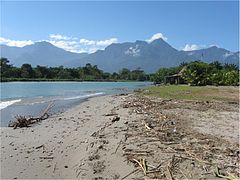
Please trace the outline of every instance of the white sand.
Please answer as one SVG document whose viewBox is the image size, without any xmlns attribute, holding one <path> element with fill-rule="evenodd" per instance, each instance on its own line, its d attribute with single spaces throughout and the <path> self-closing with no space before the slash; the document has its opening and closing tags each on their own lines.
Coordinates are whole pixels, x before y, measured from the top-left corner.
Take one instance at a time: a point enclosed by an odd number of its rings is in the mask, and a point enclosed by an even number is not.
<svg viewBox="0 0 240 180">
<path fill-rule="evenodd" d="M 209 140 L 222 150 L 220 153 L 228 161 L 234 164 L 236 159 L 234 156 L 228 156 L 226 148 L 231 150 L 231 152 L 235 152 L 237 143 L 234 142 L 239 139 L 238 113 L 239 105 L 237 104 L 215 103 L 213 107 L 204 111 L 206 104 L 196 104 L 195 102 L 175 101 L 164 101 L 160 99 L 151 98 L 161 103 L 148 109 L 149 100 L 140 110 L 144 111 L 148 110 L 150 114 L 138 113 L 138 103 L 143 101 L 137 96 L 133 95 L 121 96 L 104 96 L 92 98 L 85 102 L 61 114 L 52 117 L 28 128 L 20 128 L 16 129 L 8 128 L 1 128 L 1 179 L 71 179 L 109 178 L 114 179 L 122 178 L 130 173 L 134 171 L 127 179 L 153 177 L 171 179 L 166 170 L 173 157 L 173 152 L 169 150 L 170 147 L 179 149 L 178 145 L 185 145 L 193 140 L 197 142 L 203 139 Z M 159 113 L 168 117 L 169 122 L 175 122 L 179 125 L 175 129 L 184 131 L 185 136 L 181 143 L 170 146 L 161 142 L 160 140 L 149 142 L 149 139 L 156 137 L 156 129 L 152 130 L 146 127 L 145 121 L 150 120 L 157 127 L 166 121 L 161 122 L 161 118 L 158 118 Z M 139 167 L 134 167 L 132 162 L 128 163 L 127 158 L 123 154 L 127 149 L 152 151 L 152 155 L 144 156 L 149 164 L 158 167 L 161 163 L 161 173 L 155 173 L 159 176 L 145 176 L 141 170 L 136 172 L 134 170 L 139 170 Z M 185 165 L 182 171 L 190 177 L 200 177 L 206 171 L 200 166 L 196 166 L 192 167 L 192 161 L 185 160 L 178 166 Z M 120 115 L 120 121 L 112 122 L 113 116 L 104 116 L 110 113 Z M 215 166 L 209 174 L 205 174 L 206 179 L 215 178 L 214 174 Z M 130 103 L 136 104 L 136 107 L 124 108 L 121 105 Z M 185 179 L 181 173 L 174 173 L 176 179 Z M 206 140 L 206 144 L 202 144 L 202 148 L 211 147 Z M 166 137 L 168 132 L 161 131 L 162 137 Z M 178 155 L 184 152 L 173 150 Z M 199 148 L 199 144 L 196 143 L 194 147 Z M 222 157 L 217 154 L 213 153 L 217 157 Z M 44 145 L 44 148 L 39 146 Z M 139 158 L 142 156 L 135 156 Z"/>
<path fill-rule="evenodd" d="M 128 109 L 119 108 L 120 104 L 124 101 L 125 96 L 102 96 L 90 99 L 60 115 L 56 115 L 33 126 L 28 128 L 20 128 L 16 129 L 8 128 L 1 128 L 1 179 L 11 179 L 15 178 L 20 179 L 34 179 L 71 178 L 84 178 L 86 179 L 98 177 L 118 178 L 124 176 L 135 169 L 131 164 L 127 164 L 120 149 L 115 153 L 116 148 L 123 137 L 124 129 L 126 129 L 124 122 L 135 117 L 129 117 Z M 105 116 L 103 115 L 112 112 L 117 113 L 121 118 L 119 121 L 112 123 L 113 116 Z M 96 137 L 90 136 L 95 132 L 99 132 Z M 35 148 L 44 144 L 44 148 Z"/>
</svg>

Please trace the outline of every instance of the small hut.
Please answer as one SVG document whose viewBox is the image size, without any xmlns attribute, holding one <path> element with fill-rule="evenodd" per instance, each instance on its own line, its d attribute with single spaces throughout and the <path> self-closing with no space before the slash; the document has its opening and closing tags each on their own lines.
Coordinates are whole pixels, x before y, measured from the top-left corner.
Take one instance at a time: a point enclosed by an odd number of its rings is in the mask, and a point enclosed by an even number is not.
<svg viewBox="0 0 240 180">
<path fill-rule="evenodd" d="M 165 76 L 165 82 L 163 83 L 168 84 L 185 84 L 185 82 L 183 78 L 182 77 L 183 73 L 186 69 L 186 66 L 184 66 L 179 73 L 167 76 Z"/>
</svg>

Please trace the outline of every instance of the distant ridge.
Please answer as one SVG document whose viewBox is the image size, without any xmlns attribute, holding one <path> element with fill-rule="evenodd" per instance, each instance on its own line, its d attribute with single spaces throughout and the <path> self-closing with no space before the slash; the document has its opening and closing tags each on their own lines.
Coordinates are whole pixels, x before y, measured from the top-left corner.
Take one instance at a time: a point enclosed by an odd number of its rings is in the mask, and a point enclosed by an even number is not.
<svg viewBox="0 0 240 180">
<path fill-rule="evenodd" d="M 192 51 L 180 51 L 174 48 L 162 39 L 158 39 L 149 43 L 145 41 L 138 40 L 135 42 L 115 43 L 110 45 L 103 50 L 99 50 L 94 53 L 89 54 L 85 53 L 73 53 L 57 47 L 48 42 L 43 41 L 41 42 L 37 42 L 32 45 L 25 46 L 21 48 L 17 47 L 10 47 L 5 45 L 1 45 L 1 56 L 9 59 L 12 64 L 19 66 L 25 63 L 29 63 L 33 66 L 39 65 L 50 66 L 58 66 L 63 65 L 67 67 L 74 67 L 83 66 L 87 63 L 91 63 L 108 72 L 112 72 L 120 70 L 122 68 L 134 69 L 141 68 L 147 72 L 153 72 L 162 67 L 178 66 L 182 62 L 186 62 L 196 60 L 202 60 L 208 63 L 217 60 L 222 63 L 231 63 L 239 65 L 239 52 L 231 52 L 225 49 L 214 46 L 209 48 Z"/>
<path fill-rule="evenodd" d="M 42 65 L 51 67 L 52 66 L 58 66 L 62 65 L 66 63 L 70 60 L 82 58 L 88 54 L 86 53 L 77 54 L 79 53 L 73 53 L 57 47 L 48 42 L 44 41 L 41 42 L 37 42 L 32 45 L 28 45 L 23 47 L 12 47 L 4 45 L 1 45 L 1 57 L 5 57 L 9 59 L 11 63 L 17 66 L 21 66 L 24 63 L 28 63 L 32 65 L 33 66 Z"/>
</svg>

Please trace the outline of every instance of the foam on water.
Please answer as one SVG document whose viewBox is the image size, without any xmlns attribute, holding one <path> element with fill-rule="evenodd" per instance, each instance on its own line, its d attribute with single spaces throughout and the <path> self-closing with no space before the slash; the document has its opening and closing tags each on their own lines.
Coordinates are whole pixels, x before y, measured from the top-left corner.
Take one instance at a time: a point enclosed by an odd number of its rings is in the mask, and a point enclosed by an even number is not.
<svg viewBox="0 0 240 180">
<path fill-rule="evenodd" d="M 0 101 L 0 110 L 5 108 L 13 104 L 21 101 L 21 99 L 16 99 L 18 100 L 3 101 Z"/>
<path fill-rule="evenodd" d="M 101 95 L 105 94 L 103 92 L 99 92 L 99 93 L 88 94 L 86 95 L 76 96 L 62 99 L 65 100 L 70 100 L 84 98 L 92 97 Z"/>
</svg>

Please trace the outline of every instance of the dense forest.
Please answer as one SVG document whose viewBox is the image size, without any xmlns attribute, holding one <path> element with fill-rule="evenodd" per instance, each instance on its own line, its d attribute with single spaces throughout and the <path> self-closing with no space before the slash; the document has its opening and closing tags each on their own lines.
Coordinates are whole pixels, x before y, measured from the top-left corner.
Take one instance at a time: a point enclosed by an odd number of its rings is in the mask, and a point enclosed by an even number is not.
<svg viewBox="0 0 240 180">
<path fill-rule="evenodd" d="M 194 86 L 205 85 L 239 85 L 239 67 L 233 64 L 222 64 L 217 61 L 209 64 L 201 61 L 197 61 L 186 63 L 182 63 L 176 67 L 164 68 L 160 68 L 156 73 L 152 74 L 146 74 L 142 69 L 138 68 L 132 71 L 126 68 L 121 69 L 119 72 L 109 73 L 99 69 L 96 65 L 87 64 L 83 67 L 71 68 L 66 68 L 62 66 L 58 67 L 53 67 L 39 66 L 33 67 L 29 64 L 24 64 L 20 67 L 16 67 L 10 64 L 9 60 L 6 58 L 0 58 L 1 81 L 32 81 L 30 80 L 39 81 L 50 81 L 48 80 L 55 81 L 65 80 L 74 81 L 152 81 L 157 84 L 166 83 L 166 77 L 169 76 L 180 73 L 184 83 L 189 84 Z"/>
<path fill-rule="evenodd" d="M 180 73 L 181 77 L 185 83 L 194 86 L 213 85 L 220 86 L 218 85 L 227 86 L 232 85 L 234 86 L 239 85 L 239 68 L 237 65 L 231 64 L 222 64 L 217 61 L 213 61 L 215 62 L 209 64 L 201 61 L 193 61 L 195 62 L 185 63 L 181 63 L 179 66 L 175 67 L 165 68 L 161 68 L 154 74 L 154 78 L 153 79 L 155 83 L 162 83 L 166 82 L 166 76 L 168 76 Z"/>
<path fill-rule="evenodd" d="M 64 68 L 63 66 L 57 67 L 52 67 L 40 66 L 32 67 L 31 64 L 24 64 L 20 67 L 15 67 L 11 64 L 7 58 L 0 58 L 1 72 L 1 81 L 24 81 L 37 80 L 42 81 L 47 80 L 51 80 L 58 81 L 56 80 L 89 81 L 149 81 L 151 76 L 147 74 L 139 68 L 131 71 L 125 68 L 121 69 L 119 72 L 109 73 L 99 69 L 96 65 L 87 64 L 83 67 L 71 68 Z"/>
</svg>

